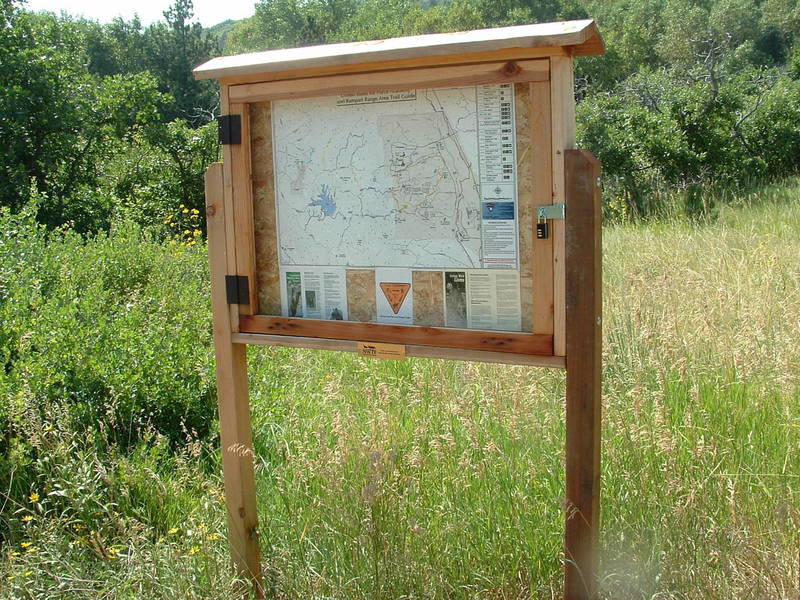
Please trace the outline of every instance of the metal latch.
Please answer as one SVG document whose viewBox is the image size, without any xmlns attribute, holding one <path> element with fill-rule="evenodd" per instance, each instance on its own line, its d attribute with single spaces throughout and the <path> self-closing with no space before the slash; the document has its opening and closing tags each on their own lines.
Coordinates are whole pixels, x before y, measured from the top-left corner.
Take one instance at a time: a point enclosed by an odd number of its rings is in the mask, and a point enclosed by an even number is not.
<svg viewBox="0 0 800 600">
<path fill-rule="evenodd" d="M 565 218 L 565 205 L 561 203 L 557 204 L 543 205 L 537 208 L 536 239 L 540 240 L 549 238 L 550 234 L 550 226 L 548 220 Z"/>
<path fill-rule="evenodd" d="M 554 204 L 537 206 L 537 219 L 542 220 L 565 219 L 565 204 L 561 203 L 556 203 Z"/>
</svg>

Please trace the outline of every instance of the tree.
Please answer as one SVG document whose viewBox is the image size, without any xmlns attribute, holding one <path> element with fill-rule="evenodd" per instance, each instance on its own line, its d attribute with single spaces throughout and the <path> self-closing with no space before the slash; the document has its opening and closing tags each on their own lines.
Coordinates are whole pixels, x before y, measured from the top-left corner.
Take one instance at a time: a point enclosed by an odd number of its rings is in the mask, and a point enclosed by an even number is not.
<svg viewBox="0 0 800 600">
<path fill-rule="evenodd" d="M 145 47 L 147 68 L 158 78 L 159 90 L 172 96 L 173 104 L 165 110 L 164 117 L 168 120 L 181 118 L 198 125 L 208 122 L 212 117 L 217 101 L 214 83 L 207 81 L 197 81 L 193 78 L 192 71 L 196 66 L 214 56 L 219 51 L 215 40 L 205 32 L 200 24 L 190 22 L 193 17 L 193 5 L 191 0 L 177 0 L 164 14 L 166 22 L 154 24 L 147 28 L 142 40 Z"/>
</svg>

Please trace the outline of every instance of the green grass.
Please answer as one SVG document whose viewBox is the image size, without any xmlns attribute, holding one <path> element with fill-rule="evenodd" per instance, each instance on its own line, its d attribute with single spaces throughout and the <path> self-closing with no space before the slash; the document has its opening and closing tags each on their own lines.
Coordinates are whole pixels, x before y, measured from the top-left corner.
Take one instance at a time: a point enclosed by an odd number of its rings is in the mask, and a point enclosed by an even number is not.
<svg viewBox="0 0 800 600">
<path fill-rule="evenodd" d="M 602 537 L 602 587 L 607 598 L 676 599 L 796 599 L 800 593 L 800 263 L 800 181 L 757 192 L 705 222 L 673 220 L 608 227 L 604 232 L 605 301 Z M 515 599 L 560 597 L 563 514 L 564 376 L 560 371 L 415 359 L 381 362 L 328 352 L 253 347 L 250 370 L 262 548 L 270 594 L 284 599 Z M 82 437 L 57 424 L 32 445 L 55 444 L 48 454 L 59 469 L 33 464 L 22 467 L 37 474 L 2 512 L 7 532 L 0 562 L 0 598 L 228 598 L 237 584 L 226 570 L 222 507 L 216 458 L 191 434 L 179 449 L 161 432 L 144 432 L 142 442 L 124 451 L 97 444 L 81 445 Z M 75 528 L 77 511 L 47 492 L 69 485 L 74 501 L 87 497 L 94 503 L 84 511 L 99 542 Z M 193 355 L 198 369 L 208 370 L 207 349 Z M 205 298 L 195 302 L 198 317 L 207 323 Z M 23 414 L 35 395 L 16 394 Z M 43 492 L 38 506 L 30 500 L 31 484 Z M 31 554 L 20 544 L 29 541 L 38 548 Z M 30 523 L 19 522 L 24 514 L 36 515 Z"/>
</svg>

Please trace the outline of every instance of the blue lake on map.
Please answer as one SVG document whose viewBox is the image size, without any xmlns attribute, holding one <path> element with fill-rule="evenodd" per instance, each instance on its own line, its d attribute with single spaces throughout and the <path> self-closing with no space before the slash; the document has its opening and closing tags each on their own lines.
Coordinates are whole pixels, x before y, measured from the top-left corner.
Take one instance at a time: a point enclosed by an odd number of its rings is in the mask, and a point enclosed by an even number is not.
<svg viewBox="0 0 800 600">
<path fill-rule="evenodd" d="M 335 214 L 337 207 L 334 200 L 333 195 L 329 187 L 329 186 L 323 184 L 321 191 L 317 198 L 307 205 L 311 207 L 316 206 L 320 207 L 324 216 L 331 217 Z"/>
</svg>

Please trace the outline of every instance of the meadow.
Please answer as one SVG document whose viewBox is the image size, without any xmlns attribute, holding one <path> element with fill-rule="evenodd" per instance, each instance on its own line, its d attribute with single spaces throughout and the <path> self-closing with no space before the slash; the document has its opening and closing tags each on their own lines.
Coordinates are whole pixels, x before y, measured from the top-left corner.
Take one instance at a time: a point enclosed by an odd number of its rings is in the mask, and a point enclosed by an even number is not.
<svg viewBox="0 0 800 600">
<path fill-rule="evenodd" d="M 230 598 L 238 584 L 228 566 L 214 408 L 215 396 L 204 245 L 162 244 L 131 225 L 86 240 L 68 231 L 47 234 L 29 218 L 0 215 L 0 363 L 0 561 L 0 598 Z M 800 593 L 800 215 L 800 181 L 794 180 L 744 196 L 700 218 L 671 217 L 610 225 L 604 229 L 604 332 L 602 566 L 604 598 L 657 599 L 796 599 Z M 560 597 L 563 524 L 564 375 L 553 370 L 417 359 L 381 362 L 328 352 L 253 347 L 249 353 L 262 551 L 269 597 L 292 599 L 516 599 Z"/>
</svg>

